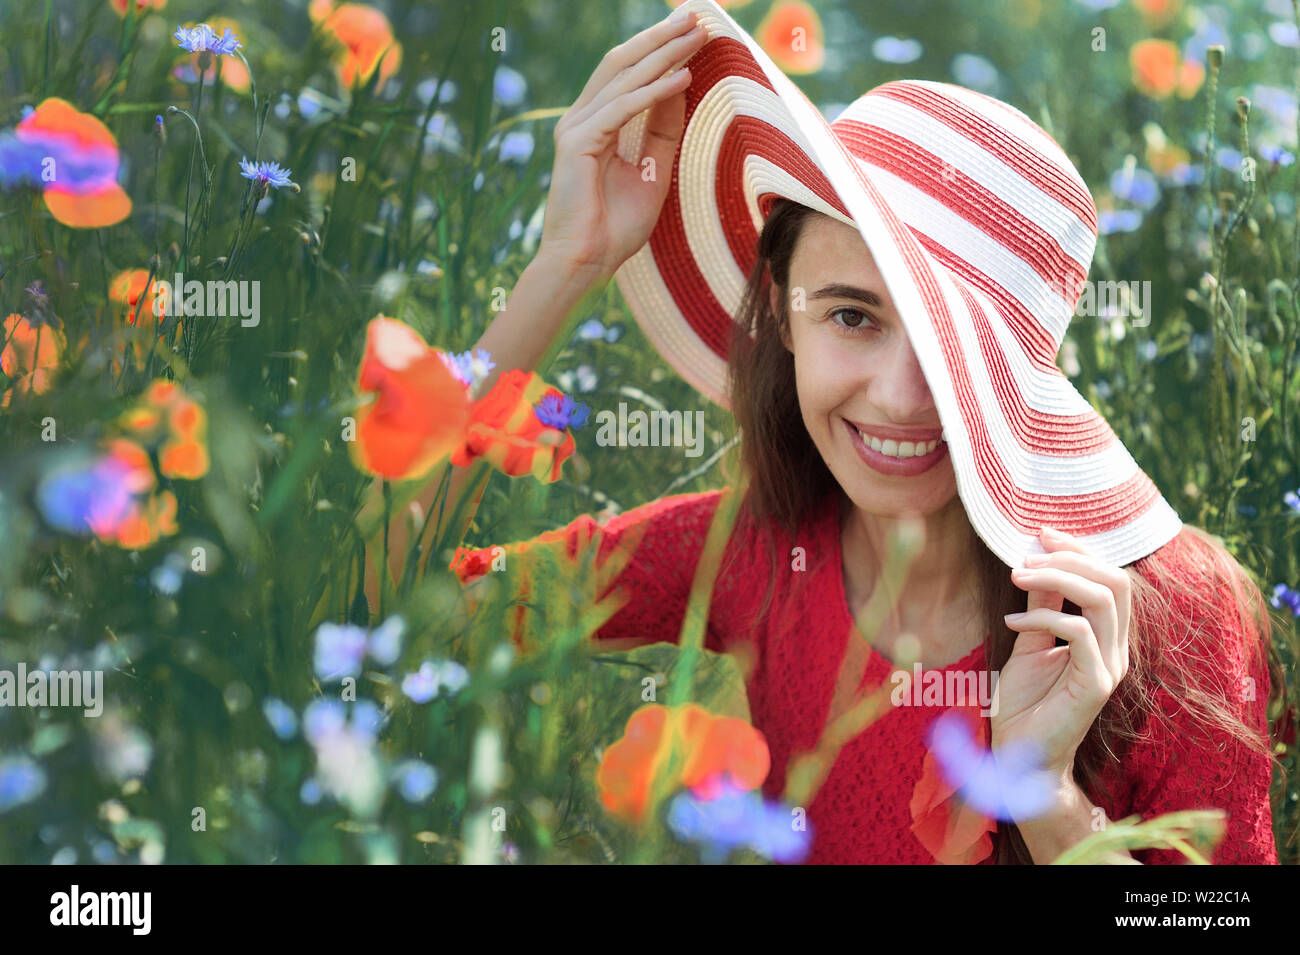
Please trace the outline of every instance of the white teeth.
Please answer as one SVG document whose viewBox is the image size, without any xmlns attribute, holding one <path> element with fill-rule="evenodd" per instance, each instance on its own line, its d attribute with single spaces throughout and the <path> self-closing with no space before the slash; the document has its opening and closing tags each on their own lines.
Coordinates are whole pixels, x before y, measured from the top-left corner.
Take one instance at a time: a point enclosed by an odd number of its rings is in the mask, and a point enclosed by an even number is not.
<svg viewBox="0 0 1300 955">
<path fill-rule="evenodd" d="M 873 449 L 887 456 L 899 458 L 907 458 L 924 455 L 933 452 L 939 443 L 939 439 L 924 443 L 905 441 L 900 443 L 892 439 L 882 441 L 876 437 L 867 435 L 855 427 L 864 443 Z"/>
</svg>

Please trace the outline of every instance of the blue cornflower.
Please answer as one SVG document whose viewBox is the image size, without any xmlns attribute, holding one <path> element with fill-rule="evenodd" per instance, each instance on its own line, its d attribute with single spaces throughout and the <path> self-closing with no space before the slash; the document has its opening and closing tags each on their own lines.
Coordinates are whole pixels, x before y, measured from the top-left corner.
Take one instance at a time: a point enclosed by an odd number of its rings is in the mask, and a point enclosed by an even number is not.
<svg viewBox="0 0 1300 955">
<path fill-rule="evenodd" d="M 1109 180 L 1110 191 L 1118 198 L 1128 201 L 1144 209 L 1150 209 L 1159 201 L 1160 191 L 1156 177 L 1146 170 L 1135 168 L 1122 168 L 1113 172 Z"/>
<path fill-rule="evenodd" d="M 1285 504 L 1293 510 L 1300 512 L 1300 495 L 1295 491 L 1287 491 L 1284 495 L 1283 500 Z"/>
<path fill-rule="evenodd" d="M 0 760 L 0 813 L 36 799 L 45 790 L 47 779 L 46 775 L 41 767 L 27 756 L 19 755 Z"/>
<path fill-rule="evenodd" d="M 890 36 L 883 36 L 874 41 L 872 48 L 872 54 L 874 58 L 882 62 L 897 64 L 906 64 L 911 63 L 919 59 L 923 52 L 922 44 L 915 39 Z"/>
<path fill-rule="evenodd" d="M 286 169 L 274 162 L 263 162 L 253 163 L 244 158 L 240 162 L 243 177 L 267 186 L 273 186 L 277 188 L 288 186 L 297 188 L 295 184 L 290 180 L 291 170 Z"/>
<path fill-rule="evenodd" d="M 795 829 L 788 807 L 764 800 L 759 792 L 740 790 L 729 780 L 723 780 L 718 796 L 705 800 L 685 790 L 674 797 L 668 809 L 667 824 L 678 837 L 701 845 L 705 863 L 721 863 L 732 849 L 743 847 L 750 848 L 769 859 L 785 863 L 797 863 L 805 858 L 811 846 L 812 832 L 807 829 Z"/>
<path fill-rule="evenodd" d="M 1284 584 L 1278 583 L 1274 589 L 1270 602 L 1273 607 L 1280 608 L 1285 604 L 1296 617 L 1300 617 L 1300 592 L 1291 589 Z"/>
<path fill-rule="evenodd" d="M 947 781 L 959 789 L 964 800 L 978 811 L 992 818 L 1015 821 L 1038 816 L 1050 807 L 1054 796 L 1051 778 L 1041 765 L 1041 749 L 1034 743 L 1014 742 L 998 749 L 996 756 L 978 742 L 966 720 L 956 710 L 950 710 L 934 721 L 927 743 Z"/>
<path fill-rule="evenodd" d="M 293 709 L 284 701 L 274 697 L 267 697 L 263 704 L 263 713 L 276 736 L 282 740 L 287 740 L 293 736 L 297 728 L 297 716 Z"/>
<path fill-rule="evenodd" d="M 423 761 L 412 758 L 399 763 L 392 772 L 391 779 L 404 799 L 411 803 L 418 804 L 428 799 L 436 789 L 438 778 L 436 769 Z"/>
<path fill-rule="evenodd" d="M 578 428 L 585 424 L 590 410 L 586 404 L 576 404 L 571 396 L 548 395 L 542 398 L 534 409 L 537 418 L 546 426 L 560 430 L 572 427 Z"/>
<path fill-rule="evenodd" d="M 1142 214 L 1136 210 L 1104 210 L 1098 213 L 1098 232 L 1104 235 L 1135 231 L 1142 223 Z"/>
<path fill-rule="evenodd" d="M 368 655 L 382 665 L 387 666 L 397 661 L 401 651 L 401 642 L 405 627 L 404 619 L 395 614 L 371 633 L 354 624 L 338 624 L 328 621 L 320 625 L 315 636 L 314 670 L 319 680 L 334 680 L 360 675 L 364 658 Z"/>
<path fill-rule="evenodd" d="M 401 691 L 416 703 L 424 704 L 438 696 L 443 688 L 453 695 L 468 683 L 470 673 L 460 664 L 451 660 L 437 661 L 425 660 L 416 673 L 409 674 L 402 680 Z"/>
<path fill-rule="evenodd" d="M 174 37 L 180 47 L 188 52 L 195 53 L 207 52 L 216 55 L 231 55 L 243 45 L 228 27 L 219 38 L 208 24 L 204 23 L 189 29 L 182 27 L 178 28 Z"/>
<path fill-rule="evenodd" d="M 473 352 L 469 351 L 458 353 L 438 352 L 451 374 L 468 387 L 476 386 L 496 366 L 485 349 L 478 349 Z"/>
</svg>

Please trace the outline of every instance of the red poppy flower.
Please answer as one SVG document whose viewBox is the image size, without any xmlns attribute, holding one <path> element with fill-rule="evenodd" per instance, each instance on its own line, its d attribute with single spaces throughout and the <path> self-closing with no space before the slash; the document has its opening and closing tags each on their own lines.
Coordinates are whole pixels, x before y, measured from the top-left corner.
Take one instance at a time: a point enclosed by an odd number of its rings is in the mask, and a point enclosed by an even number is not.
<svg viewBox="0 0 1300 955">
<path fill-rule="evenodd" d="M 359 4 L 345 3 L 331 10 L 328 4 L 313 0 L 310 9 L 316 19 L 321 19 L 321 29 L 340 44 L 342 49 L 336 63 L 340 81 L 345 87 L 367 84 L 377 68 L 379 72 L 378 89 L 400 68 L 403 47 L 395 39 L 391 25 L 386 16 L 377 9 Z"/>
<path fill-rule="evenodd" d="M 639 708 L 629 719 L 623 737 L 606 749 L 596 773 L 596 783 L 603 806 L 611 815 L 636 825 L 648 819 L 655 809 L 650 800 L 657 794 L 665 796 L 684 786 L 693 787 L 697 795 L 706 798 L 727 776 L 736 787 L 749 791 L 759 787 L 770 769 L 770 754 L 762 734 L 743 720 L 718 716 L 693 703 L 671 708 L 656 703 Z"/>
<path fill-rule="evenodd" d="M 89 228 L 113 225 L 125 219 L 132 210 L 131 200 L 116 182 L 119 163 L 117 141 L 106 126 L 93 115 L 81 113 L 65 100 L 53 97 L 43 101 L 16 126 L 14 136 L 28 149 L 54 162 L 50 168 L 53 178 L 42 182 L 44 200 L 52 215 L 60 222 L 71 227 Z"/>
<path fill-rule="evenodd" d="M 825 59 L 824 32 L 820 19 L 814 8 L 801 0 L 783 0 L 772 7 L 755 32 L 756 40 L 782 70 L 789 74 L 809 74 L 817 72 L 823 67 Z"/>
<path fill-rule="evenodd" d="M 913 821 L 912 832 L 939 864 L 976 864 L 992 854 L 991 834 L 997 830 L 996 821 L 974 810 L 961 799 L 955 787 L 947 782 L 933 753 L 927 751 L 922 764 L 922 773 L 914 789 L 910 804 Z M 987 745 L 987 721 L 979 716 L 978 710 L 968 707 L 954 707 L 971 723 L 975 737 L 981 745 Z"/>
<path fill-rule="evenodd" d="M 1130 51 L 1130 63 L 1135 87 L 1143 94 L 1153 99 L 1165 99 L 1176 92 L 1180 98 L 1189 99 L 1197 93 L 1205 78 L 1205 68 L 1199 61 L 1183 60 L 1178 47 L 1170 41 L 1159 39 L 1147 39 L 1134 44 Z"/>
<path fill-rule="evenodd" d="M 358 392 L 375 394 L 377 399 L 357 411 L 356 440 L 349 443 L 355 462 L 362 471 L 391 480 L 405 480 L 422 476 L 462 443 L 469 418 L 469 399 L 465 385 L 454 377 L 437 351 L 431 348 L 417 332 L 401 322 L 379 314 L 368 325 L 365 351 L 358 374 Z"/>
<path fill-rule="evenodd" d="M 449 568 L 455 573 L 463 585 L 470 584 L 487 574 L 491 569 L 492 556 L 491 548 L 472 549 L 458 547 Z"/>
<path fill-rule="evenodd" d="M 1149 27 L 1153 29 L 1160 29 L 1171 21 L 1183 7 L 1183 0 L 1135 0 L 1135 4 Z"/>
<path fill-rule="evenodd" d="M 473 405 L 463 443 L 452 455 L 452 464 L 464 467 L 481 456 L 504 473 L 515 477 L 530 474 L 543 484 L 558 480 L 563 462 L 573 453 L 575 446 L 571 433 L 544 424 L 535 412 L 536 404 L 548 395 L 562 395 L 559 391 L 549 386 L 535 373 L 512 369 L 500 375 L 491 390 Z"/>
<path fill-rule="evenodd" d="M 143 11 L 150 8 L 157 10 L 163 10 L 166 6 L 167 0 L 136 0 L 135 4 L 137 16 Z M 121 17 L 125 18 L 128 8 L 128 0 L 110 0 L 110 4 L 116 13 Z"/>
<path fill-rule="evenodd" d="M 57 369 L 62 348 L 62 334 L 49 324 L 33 324 L 26 318 L 16 313 L 5 318 L 0 338 L 0 369 L 12 382 L 0 398 L 0 407 L 8 407 L 14 392 L 20 395 L 30 392 L 41 395 L 50 389 Z"/>
</svg>

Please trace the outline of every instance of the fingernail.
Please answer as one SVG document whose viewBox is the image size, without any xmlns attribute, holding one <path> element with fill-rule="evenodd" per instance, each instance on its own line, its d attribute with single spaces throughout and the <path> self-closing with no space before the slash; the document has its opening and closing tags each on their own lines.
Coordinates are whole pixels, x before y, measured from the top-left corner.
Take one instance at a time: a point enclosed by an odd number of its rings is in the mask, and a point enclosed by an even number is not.
<svg viewBox="0 0 1300 955">
<path fill-rule="evenodd" d="M 1004 619 L 1008 622 L 1015 622 L 1027 616 L 1026 611 L 1021 613 L 1017 613 L 1004 615 Z"/>
<path fill-rule="evenodd" d="M 677 23 L 684 22 L 691 12 L 683 5 L 674 10 L 670 17 L 670 22 Z"/>
<path fill-rule="evenodd" d="M 1058 538 L 1064 536 L 1061 531 L 1051 528 L 1045 527 L 1041 529 L 1041 536 Z"/>
<path fill-rule="evenodd" d="M 1046 563 L 1048 559 L 1047 555 L 1032 554 L 1025 557 L 1024 561 L 1025 565 L 1031 567 L 1040 566 Z"/>
</svg>

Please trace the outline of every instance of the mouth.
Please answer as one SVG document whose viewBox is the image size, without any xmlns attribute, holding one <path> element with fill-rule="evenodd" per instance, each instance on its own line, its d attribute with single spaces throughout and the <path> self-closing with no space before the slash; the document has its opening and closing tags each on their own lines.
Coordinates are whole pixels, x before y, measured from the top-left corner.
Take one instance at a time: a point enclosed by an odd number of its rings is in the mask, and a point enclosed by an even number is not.
<svg viewBox="0 0 1300 955">
<path fill-rule="evenodd" d="M 855 425 L 846 419 L 842 419 L 854 447 L 862 461 L 878 472 L 890 476 L 912 476 L 924 473 L 941 461 L 948 454 L 948 444 L 940 436 L 927 441 L 900 441 L 893 439 L 881 439 L 864 433 Z"/>
</svg>

